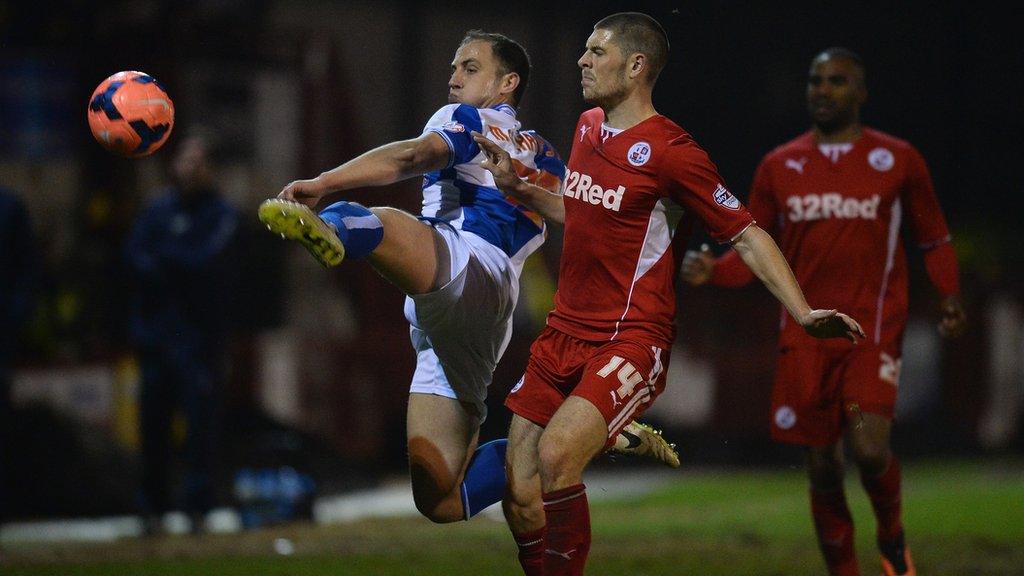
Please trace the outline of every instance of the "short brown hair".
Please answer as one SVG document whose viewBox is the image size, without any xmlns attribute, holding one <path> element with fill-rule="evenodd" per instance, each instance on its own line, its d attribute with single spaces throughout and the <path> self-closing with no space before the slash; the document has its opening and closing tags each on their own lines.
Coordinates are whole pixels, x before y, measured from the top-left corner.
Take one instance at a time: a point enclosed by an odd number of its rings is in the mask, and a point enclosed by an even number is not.
<svg viewBox="0 0 1024 576">
<path fill-rule="evenodd" d="M 594 29 L 602 29 L 614 32 L 614 40 L 626 54 L 642 53 L 649 58 L 650 79 L 653 83 L 667 63 L 670 46 L 666 32 L 660 24 L 653 18 L 645 14 L 637 12 L 622 12 L 605 17 L 594 25 Z"/>
<path fill-rule="evenodd" d="M 493 52 L 501 67 L 501 74 L 516 73 L 519 77 L 519 83 L 513 94 L 513 104 L 518 106 L 524 95 L 528 83 L 531 65 L 529 57 L 525 49 L 517 42 L 500 33 L 492 33 L 479 30 L 469 30 L 460 43 L 460 47 L 472 41 L 484 41 L 490 44 Z"/>
</svg>

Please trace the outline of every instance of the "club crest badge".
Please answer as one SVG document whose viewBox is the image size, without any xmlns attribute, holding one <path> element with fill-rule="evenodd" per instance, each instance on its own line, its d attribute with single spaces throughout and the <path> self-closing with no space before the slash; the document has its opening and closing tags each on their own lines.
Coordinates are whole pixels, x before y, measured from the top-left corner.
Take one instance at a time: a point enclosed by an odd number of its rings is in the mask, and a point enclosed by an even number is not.
<svg viewBox="0 0 1024 576">
<path fill-rule="evenodd" d="M 453 120 L 446 122 L 441 126 L 444 131 L 455 133 L 461 133 L 465 131 L 465 127 L 457 121 Z"/>
<path fill-rule="evenodd" d="M 774 415 L 774 422 L 777 427 L 786 431 L 796 425 L 797 417 L 794 411 L 791 407 L 784 405 L 777 409 Z"/>
<path fill-rule="evenodd" d="M 649 143 L 641 141 L 634 144 L 629 150 L 627 154 L 627 159 L 632 166 L 641 166 L 647 163 L 651 156 L 651 147 Z"/>
<path fill-rule="evenodd" d="M 868 162 L 874 169 L 881 172 L 885 172 L 891 169 L 894 164 L 894 157 L 891 151 L 885 148 L 874 148 L 868 155 Z"/>
</svg>

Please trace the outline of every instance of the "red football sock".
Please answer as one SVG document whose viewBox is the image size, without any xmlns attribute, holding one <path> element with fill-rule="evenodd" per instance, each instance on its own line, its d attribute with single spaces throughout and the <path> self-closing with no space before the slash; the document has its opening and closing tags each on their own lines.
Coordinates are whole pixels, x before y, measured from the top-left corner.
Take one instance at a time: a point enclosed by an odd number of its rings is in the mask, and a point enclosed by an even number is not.
<svg viewBox="0 0 1024 576">
<path fill-rule="evenodd" d="M 537 530 L 520 534 L 512 534 L 518 547 L 518 558 L 525 576 L 544 576 L 544 550 L 545 526 Z"/>
<path fill-rule="evenodd" d="M 820 548 L 825 558 L 831 576 L 859 576 L 859 569 L 854 550 L 854 529 L 853 520 L 847 505 L 844 491 L 840 489 L 832 491 L 822 492 L 812 489 L 810 493 L 813 519 Z"/>
<path fill-rule="evenodd" d="M 885 472 L 875 477 L 871 477 L 861 474 L 861 481 L 871 501 L 877 521 L 877 538 L 879 542 L 893 543 L 903 529 L 901 519 L 901 470 L 899 462 L 895 456 L 891 456 L 889 464 Z"/>
<path fill-rule="evenodd" d="M 591 533 L 588 503 L 584 484 L 580 484 L 543 494 L 544 508 L 547 521 L 547 530 L 544 547 L 544 576 L 575 576 L 582 575 L 591 541 Z"/>
</svg>

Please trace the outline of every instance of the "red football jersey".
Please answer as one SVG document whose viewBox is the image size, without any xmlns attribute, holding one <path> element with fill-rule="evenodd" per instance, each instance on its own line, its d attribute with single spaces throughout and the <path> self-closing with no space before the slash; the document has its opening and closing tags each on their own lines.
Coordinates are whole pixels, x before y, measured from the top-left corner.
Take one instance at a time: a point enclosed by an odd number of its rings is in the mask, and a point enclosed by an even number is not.
<svg viewBox="0 0 1024 576">
<path fill-rule="evenodd" d="M 623 339 L 669 349 L 675 334 L 675 282 L 687 238 L 695 221 L 701 221 L 710 235 L 721 242 L 730 241 L 754 221 L 744 206 L 729 192 L 713 163 L 687 132 L 664 116 L 655 116 L 602 141 L 603 110 L 597 107 L 580 115 L 564 181 L 565 229 L 555 308 L 548 317 L 548 325 L 577 338 L 592 341 Z"/>
<path fill-rule="evenodd" d="M 861 136 L 846 153 L 837 153 L 835 162 L 819 149 L 811 131 L 771 151 L 757 168 L 748 204 L 754 217 L 777 240 L 812 308 L 837 308 L 858 320 L 867 334 L 875 343 L 900 337 L 907 315 L 907 263 L 900 233 L 901 223 L 906 217 L 915 241 L 924 248 L 949 241 L 949 232 L 922 155 L 907 142 L 873 129 L 864 128 Z M 801 328 L 783 313 L 782 342 L 807 337 Z"/>
</svg>

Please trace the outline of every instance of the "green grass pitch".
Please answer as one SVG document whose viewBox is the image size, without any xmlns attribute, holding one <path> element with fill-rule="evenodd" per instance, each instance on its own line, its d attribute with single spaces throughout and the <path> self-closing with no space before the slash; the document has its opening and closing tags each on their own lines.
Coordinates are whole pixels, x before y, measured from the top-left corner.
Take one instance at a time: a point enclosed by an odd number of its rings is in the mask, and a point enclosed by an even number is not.
<svg viewBox="0 0 1024 576">
<path fill-rule="evenodd" d="M 125 575 L 307 576 L 374 575 L 519 575 L 514 546 L 502 522 L 480 517 L 469 523 L 439 526 L 416 517 L 327 526 L 298 524 L 232 535 L 186 536 L 127 540 L 105 545 L 19 545 L 0 551 L 0 573 L 7 575 L 102 576 Z M 813 538 L 804 478 L 800 470 L 768 471 L 736 470 L 728 471 L 681 470 L 678 481 L 640 498 L 598 502 L 592 506 L 594 536 L 587 575 L 824 575 L 824 566 Z M 920 575 L 1024 575 L 1024 460 L 1002 460 L 910 463 L 904 467 L 904 523 Z M 847 479 L 847 491 L 857 526 L 857 542 L 862 574 L 880 574 L 874 543 L 874 522 L 866 496 L 851 472 Z M 282 557 L 273 551 L 274 540 L 287 537 L 294 545 L 294 554 Z M 620 474 L 638 473 L 624 465 Z"/>
</svg>

